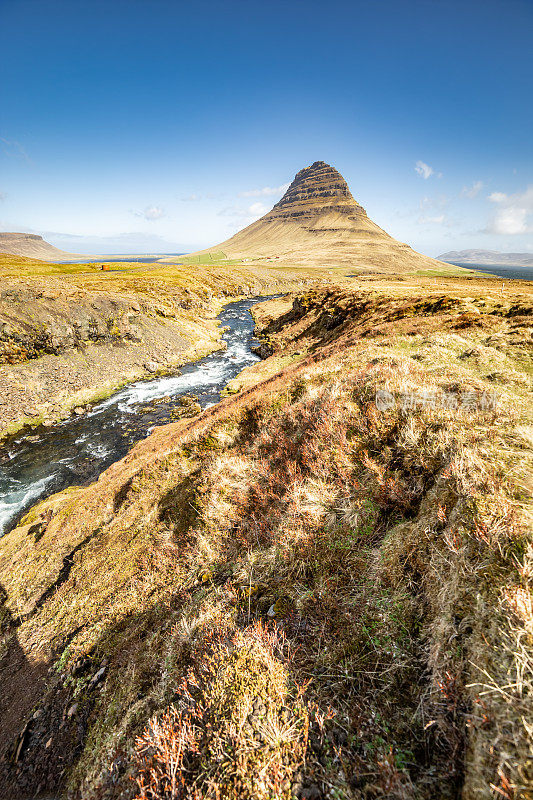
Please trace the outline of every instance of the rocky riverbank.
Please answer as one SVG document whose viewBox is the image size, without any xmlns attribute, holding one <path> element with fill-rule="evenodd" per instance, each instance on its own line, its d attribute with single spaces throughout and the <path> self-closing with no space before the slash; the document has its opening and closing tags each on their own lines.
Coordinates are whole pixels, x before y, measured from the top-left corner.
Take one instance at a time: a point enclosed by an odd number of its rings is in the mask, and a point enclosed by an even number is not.
<svg viewBox="0 0 533 800">
<path fill-rule="evenodd" d="M 122 384 L 151 375 L 164 373 L 187 361 L 195 360 L 220 346 L 220 332 L 214 319 L 221 305 L 215 300 L 190 302 L 192 308 L 166 309 L 146 298 L 133 299 L 112 293 L 83 291 L 59 281 L 47 280 L 45 288 L 36 288 L 27 282 L 8 282 L 0 294 L 0 438 L 26 425 L 49 423 L 108 395 Z"/>
<path fill-rule="evenodd" d="M 220 347 L 220 333 L 215 318 L 224 302 L 232 298 L 269 294 L 314 283 L 319 279 L 297 271 L 280 273 L 277 269 L 215 266 L 190 268 L 125 265 L 116 273 L 81 272 L 83 265 L 76 265 L 77 272 L 49 273 L 61 267 L 5 255 L 0 262 L 2 281 L 0 292 L 0 439 L 26 426 L 51 423 L 110 394 L 125 383 L 169 371 L 186 362 L 195 360 Z"/>
</svg>

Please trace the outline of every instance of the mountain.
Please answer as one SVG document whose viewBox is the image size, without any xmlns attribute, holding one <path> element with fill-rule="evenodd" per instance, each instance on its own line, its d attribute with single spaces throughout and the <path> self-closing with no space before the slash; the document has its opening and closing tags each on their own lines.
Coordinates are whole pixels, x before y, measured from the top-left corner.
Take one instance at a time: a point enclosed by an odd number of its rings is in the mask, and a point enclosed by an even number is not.
<svg viewBox="0 0 533 800">
<path fill-rule="evenodd" d="M 439 260 L 447 262 L 463 264 L 490 265 L 497 265 L 533 267 L 533 253 L 507 253 L 496 251 L 469 249 L 471 250 L 451 251 L 438 256 Z"/>
<path fill-rule="evenodd" d="M 0 253 L 15 255 L 49 261 L 63 260 L 71 258 L 76 258 L 77 254 L 65 252 L 55 247 L 47 242 L 39 235 L 26 233 L 6 232 L 0 232 Z"/>
<path fill-rule="evenodd" d="M 443 269 L 442 263 L 414 251 L 409 246 L 394 239 L 369 218 L 365 210 L 353 197 L 345 180 L 336 169 L 321 160 L 299 171 L 280 201 L 265 215 L 221 244 L 198 253 L 205 254 L 223 251 L 229 258 L 246 257 L 263 260 L 267 258 L 279 259 L 283 263 L 305 266 L 352 266 L 370 271 L 397 272 L 431 268 Z"/>
</svg>

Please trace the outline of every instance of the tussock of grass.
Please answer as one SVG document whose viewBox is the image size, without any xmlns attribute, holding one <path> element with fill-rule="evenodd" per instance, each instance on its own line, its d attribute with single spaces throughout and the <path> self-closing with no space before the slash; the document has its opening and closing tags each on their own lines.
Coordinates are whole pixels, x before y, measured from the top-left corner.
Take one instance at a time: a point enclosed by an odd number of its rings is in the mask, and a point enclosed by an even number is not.
<svg viewBox="0 0 533 800">
<path fill-rule="evenodd" d="M 154 797 L 217 797 L 238 795 L 259 798 L 290 798 L 293 774 L 302 765 L 307 743 L 308 717 L 295 688 L 290 687 L 287 666 L 288 653 L 282 634 L 257 622 L 241 631 L 231 633 L 220 629 L 214 634 L 205 632 L 195 646 L 200 669 L 192 669 L 181 685 L 175 702 L 163 715 L 152 718 L 136 746 L 138 765 L 135 780 L 138 787 L 137 800 L 147 800 Z"/>
</svg>

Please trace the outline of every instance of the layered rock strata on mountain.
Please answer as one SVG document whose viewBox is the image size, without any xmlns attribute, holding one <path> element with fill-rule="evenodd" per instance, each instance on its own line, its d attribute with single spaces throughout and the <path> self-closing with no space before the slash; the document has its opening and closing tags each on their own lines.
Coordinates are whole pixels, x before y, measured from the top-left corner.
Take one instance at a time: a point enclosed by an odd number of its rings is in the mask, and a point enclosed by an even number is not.
<svg viewBox="0 0 533 800">
<path fill-rule="evenodd" d="M 354 200 L 347 183 L 338 171 L 334 168 L 322 161 L 318 161 L 310 166 L 299 171 L 284 195 L 281 199 L 265 217 L 271 219 L 310 220 L 324 213 L 334 212 L 349 215 L 355 215 L 367 217 L 366 211 Z"/>
</svg>

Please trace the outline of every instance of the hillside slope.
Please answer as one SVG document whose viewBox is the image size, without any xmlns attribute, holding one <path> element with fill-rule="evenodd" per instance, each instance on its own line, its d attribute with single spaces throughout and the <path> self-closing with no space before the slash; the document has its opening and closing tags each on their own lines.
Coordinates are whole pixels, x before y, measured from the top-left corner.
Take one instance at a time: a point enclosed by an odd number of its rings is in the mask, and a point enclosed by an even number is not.
<svg viewBox="0 0 533 800">
<path fill-rule="evenodd" d="M 369 218 L 364 208 L 354 200 L 346 182 L 337 170 L 322 161 L 317 161 L 297 174 L 284 196 L 268 213 L 221 244 L 199 252 L 222 251 L 230 258 L 248 257 L 254 259 L 277 258 L 280 262 L 309 267 L 350 265 L 363 271 L 402 272 L 431 268 L 446 269 L 446 265 L 418 253 L 389 235 Z"/>
<path fill-rule="evenodd" d="M 0 232 L 0 253 L 8 254 L 39 259 L 46 261 L 63 260 L 82 258 L 76 254 L 60 250 L 47 242 L 39 235 L 26 233 L 6 232 Z"/>
<path fill-rule="evenodd" d="M 121 799 L 257 800 L 328 799 L 446 800 L 532 797 L 531 734 L 532 701 L 531 524 L 531 304 L 524 295 L 503 296 L 468 285 L 468 296 L 404 290 L 320 290 L 261 307 L 264 344 L 272 355 L 258 365 L 250 387 L 189 421 L 159 428 L 89 487 L 74 488 L 45 501 L 0 542 L 1 648 L 0 783 L 2 797 L 20 800 L 39 794 L 88 800 Z"/>
</svg>

